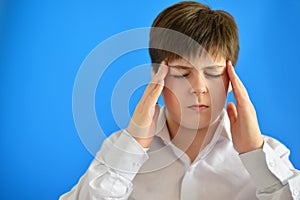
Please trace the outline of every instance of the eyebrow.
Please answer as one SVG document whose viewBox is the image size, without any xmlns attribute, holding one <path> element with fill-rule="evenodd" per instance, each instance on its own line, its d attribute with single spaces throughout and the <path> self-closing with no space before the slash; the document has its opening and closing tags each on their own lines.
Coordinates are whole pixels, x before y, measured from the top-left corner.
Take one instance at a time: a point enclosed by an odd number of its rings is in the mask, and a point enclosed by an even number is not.
<svg viewBox="0 0 300 200">
<path fill-rule="evenodd" d="M 213 69 L 220 68 L 224 68 L 227 66 L 223 65 L 209 65 L 211 66 L 207 66 L 202 69 Z"/>
<path fill-rule="evenodd" d="M 174 66 L 170 65 L 169 66 L 169 67 L 183 69 L 192 69 L 192 67 L 185 66 L 179 65 L 172 65 Z"/>
<path fill-rule="evenodd" d="M 224 65 L 211 65 L 203 67 L 203 69 L 210 69 L 223 68 L 227 66 Z M 191 69 L 193 68 L 191 67 L 179 65 L 169 65 L 169 67 L 181 69 L 186 69 L 184 70 Z"/>
</svg>

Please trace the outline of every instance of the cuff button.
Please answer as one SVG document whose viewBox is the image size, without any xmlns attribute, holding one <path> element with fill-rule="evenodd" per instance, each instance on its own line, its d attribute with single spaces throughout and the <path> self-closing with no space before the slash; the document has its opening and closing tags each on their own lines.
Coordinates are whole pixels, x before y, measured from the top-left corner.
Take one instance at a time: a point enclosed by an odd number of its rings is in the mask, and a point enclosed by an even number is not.
<svg viewBox="0 0 300 200">
<path fill-rule="evenodd" d="M 299 196 L 299 190 L 297 189 L 293 189 L 292 195 L 295 197 L 295 196 Z"/>
<path fill-rule="evenodd" d="M 269 168 L 270 167 L 275 167 L 276 165 L 275 161 L 273 160 L 272 160 L 268 161 Z"/>
</svg>

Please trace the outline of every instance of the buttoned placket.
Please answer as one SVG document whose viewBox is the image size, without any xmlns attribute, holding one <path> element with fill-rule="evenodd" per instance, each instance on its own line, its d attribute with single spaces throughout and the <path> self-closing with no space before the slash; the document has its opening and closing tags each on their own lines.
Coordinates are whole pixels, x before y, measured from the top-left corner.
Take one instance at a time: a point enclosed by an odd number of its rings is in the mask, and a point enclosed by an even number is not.
<svg viewBox="0 0 300 200">
<path fill-rule="evenodd" d="M 185 192 L 185 187 L 189 187 L 189 183 L 191 178 L 193 178 L 193 173 L 196 167 L 200 167 L 198 166 L 202 159 L 204 159 L 209 153 L 213 148 L 217 142 L 220 138 L 222 132 L 224 131 L 228 131 L 228 127 L 224 127 L 224 120 L 225 116 L 223 111 L 222 117 L 216 130 L 211 140 L 207 145 L 199 154 L 194 161 L 195 162 L 191 162 L 191 161 L 187 154 L 177 147 L 172 143 L 168 134 L 170 134 L 169 133 L 165 124 L 160 124 L 160 133 L 161 131 L 162 135 L 158 136 L 164 141 L 165 145 L 169 146 L 177 157 L 178 158 L 183 162 L 186 168 L 186 172 L 183 177 L 182 179 L 180 193 L 180 198 L 181 200 L 188 199 L 190 195 L 190 193 L 189 192 Z"/>
</svg>

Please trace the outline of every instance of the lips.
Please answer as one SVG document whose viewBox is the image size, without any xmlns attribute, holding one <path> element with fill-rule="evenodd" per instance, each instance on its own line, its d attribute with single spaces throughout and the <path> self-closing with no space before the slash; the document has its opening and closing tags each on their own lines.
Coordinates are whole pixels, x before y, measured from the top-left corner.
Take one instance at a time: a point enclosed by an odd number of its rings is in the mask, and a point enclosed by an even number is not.
<svg viewBox="0 0 300 200">
<path fill-rule="evenodd" d="M 208 106 L 204 104 L 196 104 L 194 105 L 188 106 L 189 109 L 197 111 L 201 111 L 206 109 L 210 106 Z"/>
</svg>

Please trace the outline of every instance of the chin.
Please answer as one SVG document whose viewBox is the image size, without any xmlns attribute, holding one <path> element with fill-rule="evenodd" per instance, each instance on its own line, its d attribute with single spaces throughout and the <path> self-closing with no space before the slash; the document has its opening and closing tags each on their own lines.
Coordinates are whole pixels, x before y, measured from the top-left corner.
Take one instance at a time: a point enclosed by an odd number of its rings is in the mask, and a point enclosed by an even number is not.
<svg viewBox="0 0 300 200">
<path fill-rule="evenodd" d="M 198 123 L 192 123 L 188 122 L 186 123 L 182 122 L 180 125 L 180 126 L 191 130 L 195 130 L 195 131 L 197 130 L 204 129 L 208 127 L 210 123 L 208 122 L 201 122 L 201 121 Z"/>
<path fill-rule="evenodd" d="M 178 123 L 180 126 L 181 127 L 182 127 L 193 130 L 197 130 L 206 128 L 210 125 L 210 121 L 211 121 L 210 117 L 204 116 L 202 117 L 198 115 L 199 116 L 195 116 L 183 117 L 182 118 Z"/>
</svg>

